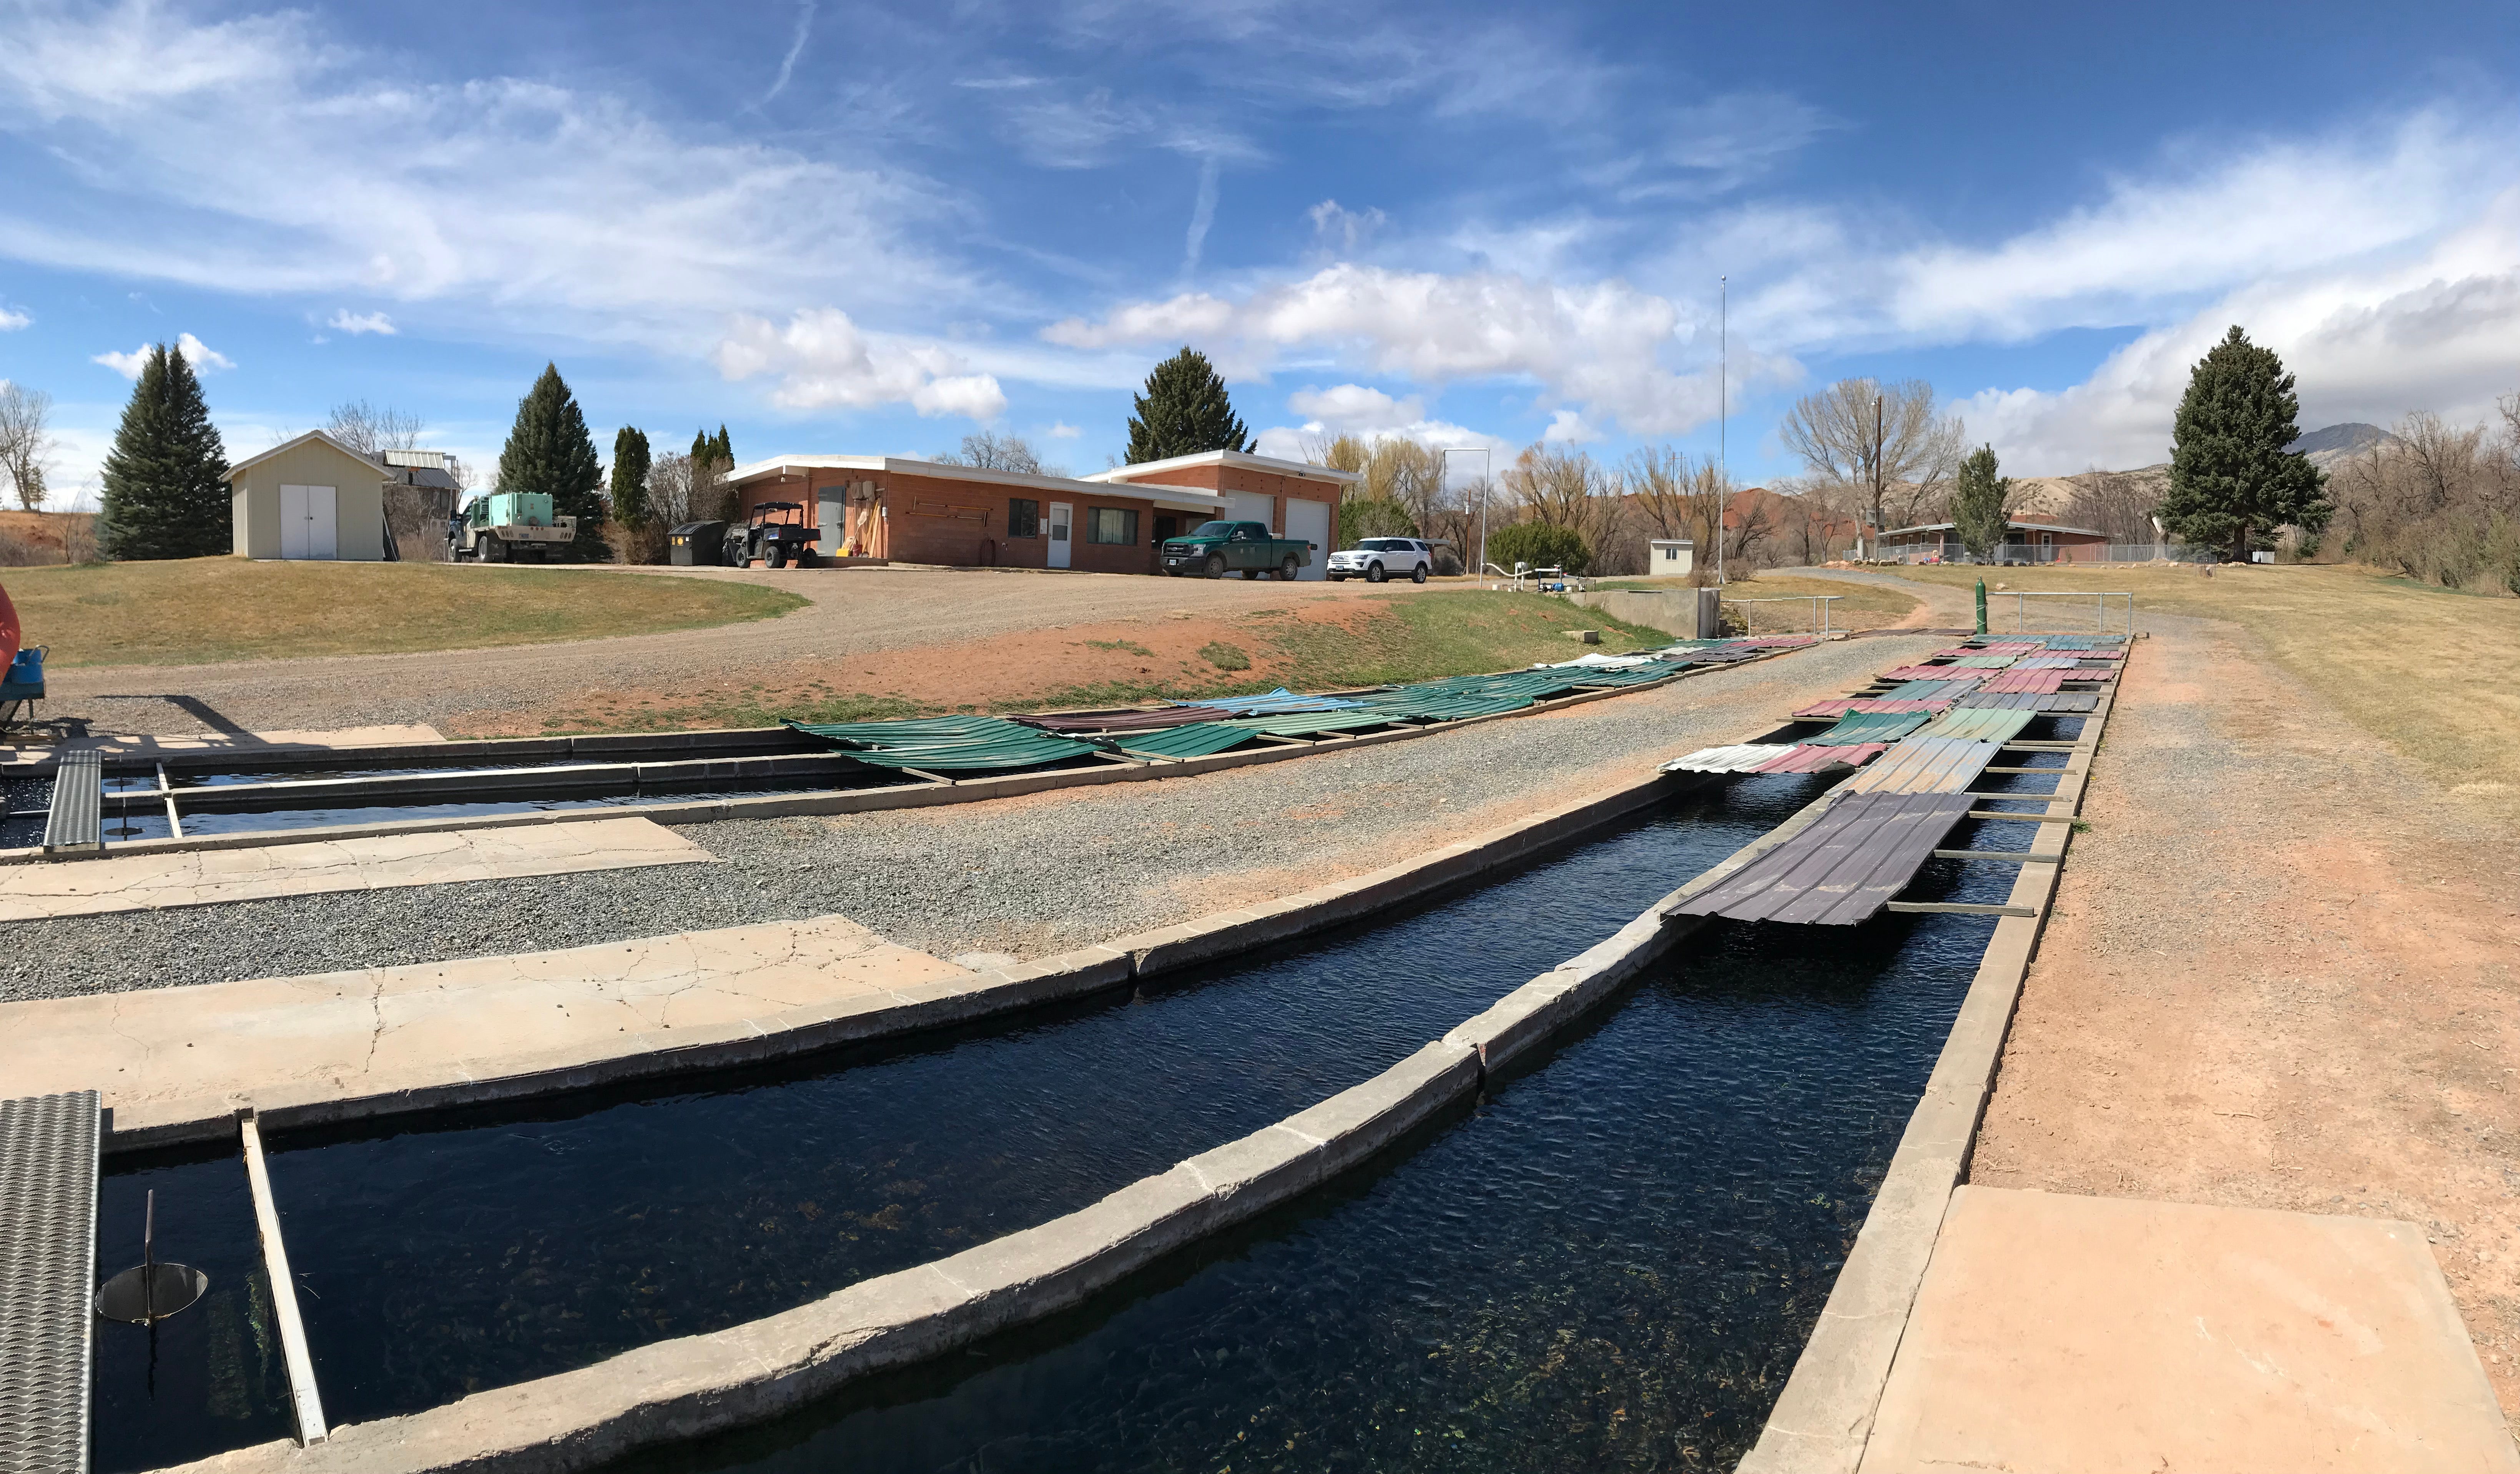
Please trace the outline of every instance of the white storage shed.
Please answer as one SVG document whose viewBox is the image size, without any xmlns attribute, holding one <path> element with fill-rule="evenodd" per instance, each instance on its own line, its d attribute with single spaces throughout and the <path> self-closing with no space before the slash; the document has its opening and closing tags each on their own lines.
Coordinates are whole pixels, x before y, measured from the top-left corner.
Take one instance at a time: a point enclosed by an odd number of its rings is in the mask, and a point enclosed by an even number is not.
<svg viewBox="0 0 2520 1474">
<path fill-rule="evenodd" d="M 232 494 L 234 554 L 259 559 L 381 560 L 384 558 L 383 487 L 387 479 L 400 476 L 318 429 L 299 436 L 231 467 L 227 478 Z"/>
</svg>

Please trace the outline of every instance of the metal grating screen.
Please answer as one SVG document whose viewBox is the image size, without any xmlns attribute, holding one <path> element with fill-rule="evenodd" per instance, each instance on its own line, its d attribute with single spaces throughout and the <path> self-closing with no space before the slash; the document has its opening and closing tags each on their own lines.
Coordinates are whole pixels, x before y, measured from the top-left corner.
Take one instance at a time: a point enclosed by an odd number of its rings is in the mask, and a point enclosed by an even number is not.
<svg viewBox="0 0 2520 1474">
<path fill-rule="evenodd" d="M 73 1093 L 0 1100 L 0 1474 L 82 1474 L 87 1469 L 91 1318 L 100 1116 L 96 1092 Z"/>
</svg>

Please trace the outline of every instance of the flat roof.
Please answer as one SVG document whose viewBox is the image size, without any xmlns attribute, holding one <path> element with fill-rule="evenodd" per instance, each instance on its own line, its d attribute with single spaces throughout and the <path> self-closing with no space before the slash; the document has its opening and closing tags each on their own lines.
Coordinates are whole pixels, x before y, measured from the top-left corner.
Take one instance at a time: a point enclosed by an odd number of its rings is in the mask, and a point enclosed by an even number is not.
<svg viewBox="0 0 2520 1474">
<path fill-rule="evenodd" d="M 729 473 L 728 482 L 735 485 L 810 470 L 827 469 L 894 473 L 1022 488 L 1080 497 L 1114 494 L 1117 487 L 1098 479 L 1061 477 L 884 456 L 781 455 L 739 466 Z M 1226 505 L 1224 498 L 1210 489 L 1154 482 L 1128 482 L 1127 493 L 1153 501 L 1195 504 L 1199 510 L 1218 510 Z"/>
<path fill-rule="evenodd" d="M 2006 527 L 2040 531 L 2062 532 L 2105 538 L 2109 535 L 2102 530 L 2007 518 Z M 1957 522 L 1941 522 L 1891 529 L 1880 534 L 1884 538 L 1910 533 L 1957 530 Z"/>
<path fill-rule="evenodd" d="M 1218 450 L 1113 468 L 1082 477 L 1088 481 L 1110 482 L 1149 472 L 1207 466 L 1222 466 L 1349 484 L 1363 481 L 1363 472 L 1338 469 L 1312 463 L 1299 463 L 1236 451 Z"/>
</svg>

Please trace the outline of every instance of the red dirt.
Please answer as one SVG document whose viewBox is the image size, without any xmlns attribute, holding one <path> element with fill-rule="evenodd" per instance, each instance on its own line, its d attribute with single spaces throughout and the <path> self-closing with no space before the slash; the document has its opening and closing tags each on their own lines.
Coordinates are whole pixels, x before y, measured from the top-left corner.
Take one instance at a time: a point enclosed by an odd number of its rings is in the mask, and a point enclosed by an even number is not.
<svg viewBox="0 0 2520 1474">
<path fill-rule="evenodd" d="M 2450 798 L 2225 625 L 2160 620 L 2171 627 L 2136 651 L 2086 807 L 2092 829 L 2076 839 L 2050 924 L 2029 976 L 1971 1168 L 1972 1181 L 1994 1185 L 2394 1218 L 2423 1225 L 2507 1416 L 2520 1409 L 2520 843 L 2472 801 Z"/>
</svg>

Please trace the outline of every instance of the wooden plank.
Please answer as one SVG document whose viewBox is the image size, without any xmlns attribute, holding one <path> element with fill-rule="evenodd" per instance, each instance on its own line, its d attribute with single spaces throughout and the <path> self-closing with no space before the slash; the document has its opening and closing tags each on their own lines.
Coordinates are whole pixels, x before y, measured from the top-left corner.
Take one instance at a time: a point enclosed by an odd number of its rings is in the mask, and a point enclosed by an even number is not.
<svg viewBox="0 0 2520 1474">
<path fill-rule="evenodd" d="M 2063 852 L 2010 852 L 1958 849 L 1937 849 L 1932 852 L 1935 858 L 1984 862 L 2022 863 L 2046 863 L 2062 864 L 2065 857 Z"/>
<path fill-rule="evenodd" d="M 301 1447 L 324 1443 L 329 1437 L 314 1374 L 253 1110 L 248 1108 L 238 1112 L 239 1127 L 274 1313 L 281 1339 Z"/>
</svg>

